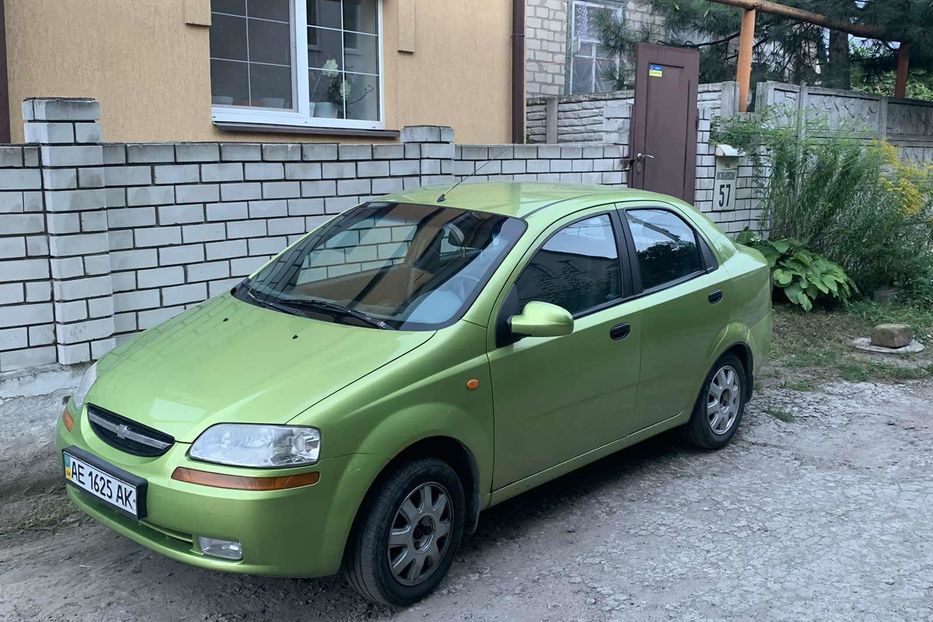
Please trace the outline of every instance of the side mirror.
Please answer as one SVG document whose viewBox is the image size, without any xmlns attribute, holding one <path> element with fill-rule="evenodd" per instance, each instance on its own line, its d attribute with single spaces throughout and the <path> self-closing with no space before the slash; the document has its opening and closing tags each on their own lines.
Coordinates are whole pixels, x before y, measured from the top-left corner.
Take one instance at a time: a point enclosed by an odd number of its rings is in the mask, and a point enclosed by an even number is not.
<svg viewBox="0 0 933 622">
<path fill-rule="evenodd" d="M 569 311 L 557 305 L 539 301 L 530 301 L 523 307 L 521 314 L 510 317 L 510 326 L 513 337 L 550 337 L 566 335 L 572 333 L 575 321 Z"/>
</svg>

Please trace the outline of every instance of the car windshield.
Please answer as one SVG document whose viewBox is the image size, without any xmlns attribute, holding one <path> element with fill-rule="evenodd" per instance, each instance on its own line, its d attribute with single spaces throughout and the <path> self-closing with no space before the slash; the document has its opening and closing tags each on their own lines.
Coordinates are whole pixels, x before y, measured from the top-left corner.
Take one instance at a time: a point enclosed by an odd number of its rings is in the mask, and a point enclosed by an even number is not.
<svg viewBox="0 0 933 622">
<path fill-rule="evenodd" d="M 242 300 L 288 313 L 372 328 L 411 330 L 433 330 L 450 324 L 459 319 L 479 293 L 486 281 L 526 228 L 522 220 L 494 214 L 443 207 L 401 203 L 373 202 L 356 207 L 300 241 L 255 275 L 236 288 L 235 295 Z"/>
</svg>

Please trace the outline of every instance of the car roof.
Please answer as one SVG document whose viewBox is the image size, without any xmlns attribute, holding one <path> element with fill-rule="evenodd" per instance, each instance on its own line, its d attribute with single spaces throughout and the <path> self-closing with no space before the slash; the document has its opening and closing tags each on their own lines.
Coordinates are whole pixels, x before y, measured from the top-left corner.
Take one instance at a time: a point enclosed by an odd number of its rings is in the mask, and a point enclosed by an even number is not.
<svg viewBox="0 0 933 622">
<path fill-rule="evenodd" d="M 385 196 L 382 200 L 448 207 L 498 214 L 525 219 L 535 215 L 552 219 L 574 210 L 604 203 L 636 200 L 659 201 L 681 204 L 679 200 L 666 195 L 635 189 L 595 185 L 517 181 L 501 182 L 468 182 L 449 190 L 453 184 L 422 187 Z M 446 191 L 446 199 L 439 203 L 438 198 Z"/>
</svg>

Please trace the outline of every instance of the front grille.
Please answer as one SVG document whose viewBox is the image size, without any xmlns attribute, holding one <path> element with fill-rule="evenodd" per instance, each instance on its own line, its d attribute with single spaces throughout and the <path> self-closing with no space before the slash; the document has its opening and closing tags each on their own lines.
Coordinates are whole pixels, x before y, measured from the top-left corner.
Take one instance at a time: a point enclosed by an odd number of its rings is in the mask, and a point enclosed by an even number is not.
<svg viewBox="0 0 933 622">
<path fill-rule="evenodd" d="M 137 456 L 152 457 L 163 455 L 176 442 L 173 437 L 123 417 L 93 404 L 88 404 L 88 418 L 92 428 L 100 439 L 109 445 L 120 450 Z"/>
</svg>

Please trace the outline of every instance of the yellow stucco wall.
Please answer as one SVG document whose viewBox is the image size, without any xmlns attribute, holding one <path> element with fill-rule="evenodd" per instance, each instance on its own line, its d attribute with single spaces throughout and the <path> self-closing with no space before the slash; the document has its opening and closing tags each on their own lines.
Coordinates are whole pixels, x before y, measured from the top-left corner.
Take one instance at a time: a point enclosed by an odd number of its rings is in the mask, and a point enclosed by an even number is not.
<svg viewBox="0 0 933 622">
<path fill-rule="evenodd" d="M 22 141 L 21 101 L 25 97 L 61 96 L 97 98 L 101 103 L 102 128 L 105 141 L 183 141 L 240 140 L 334 141 L 334 137 L 221 132 L 211 124 L 210 96 L 209 28 L 185 23 L 192 15 L 209 13 L 209 0 L 6 0 L 6 18 L 12 141 Z M 510 0 L 383 0 L 383 38 L 386 129 L 395 129 L 414 124 L 453 125 L 458 143 L 509 142 L 510 133 Z M 398 51 L 400 35 L 405 47 L 414 42 L 412 53 Z M 354 138 L 345 141 L 358 142 L 369 139 Z"/>
</svg>

